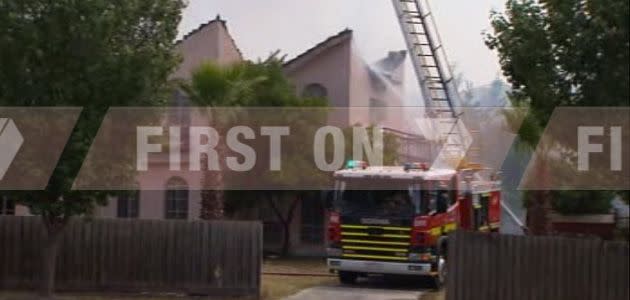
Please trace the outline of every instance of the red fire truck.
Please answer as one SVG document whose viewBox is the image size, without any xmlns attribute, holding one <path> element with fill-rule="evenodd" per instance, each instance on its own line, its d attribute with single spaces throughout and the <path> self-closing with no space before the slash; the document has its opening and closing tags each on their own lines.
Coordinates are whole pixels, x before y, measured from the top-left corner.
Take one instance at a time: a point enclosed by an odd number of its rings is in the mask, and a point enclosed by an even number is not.
<svg viewBox="0 0 630 300">
<path fill-rule="evenodd" d="M 335 187 L 333 195 L 333 209 L 329 213 L 329 224 L 327 230 L 327 263 L 330 270 L 338 274 L 340 281 L 345 284 L 354 283 L 358 277 L 374 274 L 393 275 L 416 275 L 430 277 L 438 287 L 445 282 L 448 244 L 448 233 L 458 228 L 486 232 L 497 232 L 500 225 L 501 202 L 500 183 L 494 175 L 484 180 L 481 167 L 472 167 L 455 170 L 427 168 L 425 164 L 410 164 L 400 167 L 367 166 L 364 162 L 350 161 L 345 169 L 335 172 Z"/>
</svg>

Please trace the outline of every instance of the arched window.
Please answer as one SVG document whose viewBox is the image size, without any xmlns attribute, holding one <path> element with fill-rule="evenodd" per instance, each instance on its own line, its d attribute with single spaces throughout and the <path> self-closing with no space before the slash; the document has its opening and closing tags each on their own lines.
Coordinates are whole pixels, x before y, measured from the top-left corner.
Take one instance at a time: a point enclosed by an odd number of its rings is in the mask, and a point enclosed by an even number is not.
<svg viewBox="0 0 630 300">
<path fill-rule="evenodd" d="M 317 98 L 327 98 L 328 96 L 328 92 L 326 88 L 322 85 L 317 83 L 311 83 L 305 87 L 302 93 L 303 98 L 304 97 Z"/>
<path fill-rule="evenodd" d="M 131 191 L 129 192 L 124 192 L 118 195 L 117 204 L 117 214 L 118 218 L 138 218 L 139 214 L 139 191 Z"/>
<path fill-rule="evenodd" d="M 165 219 L 188 219 L 188 201 L 189 195 L 188 186 L 185 180 L 178 177 L 174 177 L 169 179 L 166 186 L 165 211 Z"/>
</svg>

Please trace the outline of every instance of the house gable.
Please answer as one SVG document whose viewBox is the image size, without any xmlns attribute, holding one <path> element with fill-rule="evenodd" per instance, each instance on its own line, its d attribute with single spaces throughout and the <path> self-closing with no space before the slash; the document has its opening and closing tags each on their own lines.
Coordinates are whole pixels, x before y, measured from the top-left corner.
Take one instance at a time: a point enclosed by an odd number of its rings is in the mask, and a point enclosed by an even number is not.
<svg viewBox="0 0 630 300">
<path fill-rule="evenodd" d="M 352 30 L 345 30 L 331 37 L 286 63 L 284 66 L 285 73 L 295 86 L 297 94 L 308 96 L 308 92 L 311 90 L 319 91 L 318 94 L 325 93 L 331 106 L 338 107 L 347 107 L 349 98 L 350 62 L 350 54 L 352 50 Z"/>
<path fill-rule="evenodd" d="M 226 65 L 243 60 L 242 54 L 236 45 L 234 40 L 229 33 L 227 27 L 226 22 L 218 17 L 216 19 L 201 25 L 196 29 L 187 34 L 180 40 L 175 43 L 175 52 L 180 55 L 182 61 L 175 71 L 171 76 L 171 79 L 180 79 L 187 80 L 191 78 L 191 74 L 205 62 L 210 61 L 214 62 L 220 65 Z"/>
</svg>

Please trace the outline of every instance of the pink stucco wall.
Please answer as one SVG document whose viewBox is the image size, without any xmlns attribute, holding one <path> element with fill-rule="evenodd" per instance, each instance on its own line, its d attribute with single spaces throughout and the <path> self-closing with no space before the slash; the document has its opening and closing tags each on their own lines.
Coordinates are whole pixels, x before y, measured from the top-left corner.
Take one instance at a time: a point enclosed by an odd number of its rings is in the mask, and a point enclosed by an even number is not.
<svg viewBox="0 0 630 300">
<path fill-rule="evenodd" d="M 160 168 L 151 169 L 150 176 L 140 174 L 137 178 L 137 180 L 141 189 L 139 201 L 139 219 L 165 219 L 166 190 L 150 190 L 141 187 L 158 186 L 165 187 L 171 178 L 178 177 L 184 180 L 190 187 L 199 186 L 201 178 L 197 173 L 183 171 L 179 172 L 169 171 L 167 166 Z M 201 192 L 197 189 L 192 188 L 187 192 L 189 193 L 188 212 L 188 220 L 198 220 L 201 209 Z M 96 213 L 99 217 L 112 218 L 117 217 L 117 204 L 116 197 L 110 197 L 107 205 L 98 208 Z"/>
<path fill-rule="evenodd" d="M 226 65 L 235 62 L 241 61 L 242 57 L 232 39 L 229 35 L 225 26 L 221 21 L 213 21 L 206 25 L 199 28 L 197 32 L 186 37 L 176 45 L 175 50 L 182 58 L 181 64 L 171 76 L 171 78 L 182 79 L 186 80 L 190 79 L 191 73 L 205 62 L 210 61 L 215 62 L 221 65 Z"/>
<path fill-rule="evenodd" d="M 328 92 L 328 98 L 330 106 L 339 107 L 347 107 L 349 104 L 349 92 L 350 68 L 351 38 L 344 38 L 341 42 L 319 53 L 313 53 L 313 58 L 307 57 L 302 58 L 305 62 L 298 61 L 287 67 L 286 75 L 289 79 L 295 85 L 297 93 L 301 95 L 307 86 L 314 83 L 324 86 Z"/>
</svg>

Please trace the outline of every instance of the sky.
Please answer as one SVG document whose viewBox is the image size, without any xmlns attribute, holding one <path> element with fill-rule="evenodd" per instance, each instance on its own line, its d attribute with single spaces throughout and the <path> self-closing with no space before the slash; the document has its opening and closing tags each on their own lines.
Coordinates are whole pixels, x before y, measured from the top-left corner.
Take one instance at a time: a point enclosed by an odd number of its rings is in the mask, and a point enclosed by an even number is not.
<svg viewBox="0 0 630 300">
<path fill-rule="evenodd" d="M 247 59 L 264 58 L 276 50 L 281 50 L 290 59 L 329 37 L 347 28 L 354 30 L 354 41 L 360 54 L 366 62 L 373 62 L 383 57 L 391 50 L 401 50 L 406 48 L 403 37 L 390 0 L 199 0 L 189 0 L 188 6 L 185 11 L 179 28 L 180 36 L 196 28 L 219 14 L 227 23 L 230 33 Z M 430 0 L 440 34 L 445 45 L 450 63 L 456 65 L 458 71 L 477 86 L 485 85 L 497 78 L 499 71 L 498 58 L 483 43 L 482 31 L 489 29 L 489 14 L 492 9 L 501 10 L 505 0 Z M 414 76 L 410 65 L 408 65 L 408 76 Z M 407 85 L 414 84 L 412 78 L 407 78 Z"/>
</svg>

